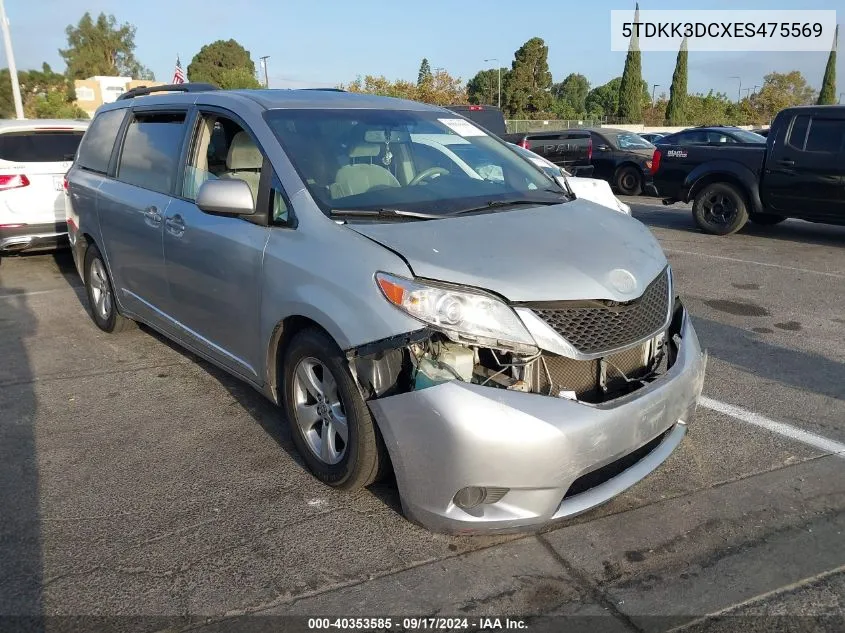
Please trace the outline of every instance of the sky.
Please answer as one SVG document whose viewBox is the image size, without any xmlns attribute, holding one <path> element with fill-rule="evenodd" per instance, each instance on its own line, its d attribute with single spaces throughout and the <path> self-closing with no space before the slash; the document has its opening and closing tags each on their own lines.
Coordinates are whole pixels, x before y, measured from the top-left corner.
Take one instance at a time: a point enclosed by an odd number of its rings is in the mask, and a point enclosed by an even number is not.
<svg viewBox="0 0 845 633">
<path fill-rule="evenodd" d="M 250 52 L 258 69 L 258 58 L 267 54 L 270 87 L 285 88 L 334 86 L 367 74 L 415 80 L 422 57 L 428 58 L 432 68 L 442 68 L 466 81 L 481 69 L 500 65 L 509 67 L 515 51 L 530 37 L 541 36 L 549 48 L 549 67 L 556 82 L 572 72 L 583 73 L 594 87 L 622 74 L 625 53 L 610 51 L 610 10 L 633 9 L 634 0 L 538 1 L 532 10 L 529 3 L 498 0 L 479 2 L 439 0 L 412 3 L 405 0 L 315 0 L 293 2 L 274 0 L 4 0 L 18 69 L 39 68 L 45 60 L 56 70 L 65 70 L 58 49 L 66 46 L 65 27 L 77 23 L 84 12 L 114 14 L 118 21 L 136 25 L 136 57 L 163 82 L 171 79 L 178 54 L 185 68 L 202 45 L 220 39 L 236 39 Z M 721 91 L 734 98 L 740 85 L 730 76 L 741 76 L 743 90 L 761 84 L 765 73 L 800 70 L 814 88 L 819 89 L 828 53 L 739 53 L 701 52 L 689 54 L 689 92 Z M 721 0 L 682 4 L 689 9 L 835 9 L 845 7 L 840 0 Z M 676 58 L 676 52 L 644 52 L 643 75 L 650 87 L 658 83 L 657 95 L 668 91 Z M 682 9 L 677 0 L 642 0 L 641 9 Z M 838 59 L 837 93 L 845 91 L 845 43 Z M 845 11 L 837 16 L 840 26 L 845 20 Z M 483 62 L 497 57 L 501 62 Z"/>
</svg>

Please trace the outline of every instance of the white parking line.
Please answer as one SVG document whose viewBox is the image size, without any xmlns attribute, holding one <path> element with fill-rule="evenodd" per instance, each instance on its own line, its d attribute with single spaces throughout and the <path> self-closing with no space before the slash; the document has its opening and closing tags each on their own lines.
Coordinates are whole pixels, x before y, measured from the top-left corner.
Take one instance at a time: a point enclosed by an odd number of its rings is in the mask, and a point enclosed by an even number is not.
<svg viewBox="0 0 845 633">
<path fill-rule="evenodd" d="M 776 421 L 751 411 L 726 403 L 703 396 L 700 397 L 699 404 L 704 407 L 768 430 L 772 432 L 797 441 L 845 459 L 845 444 L 832 440 L 788 424 Z"/>
<path fill-rule="evenodd" d="M 62 292 L 65 292 L 70 289 L 77 293 L 84 290 L 84 288 L 80 286 L 68 286 L 62 288 L 38 291 L 0 294 L 0 299 L 19 297 L 24 297 Z"/>
<path fill-rule="evenodd" d="M 663 248 L 664 252 L 690 255 L 714 259 L 743 263 L 788 270 L 825 276 L 841 279 L 845 279 L 845 274 L 826 272 L 777 264 L 724 256 L 681 250 L 669 248 Z"/>
</svg>

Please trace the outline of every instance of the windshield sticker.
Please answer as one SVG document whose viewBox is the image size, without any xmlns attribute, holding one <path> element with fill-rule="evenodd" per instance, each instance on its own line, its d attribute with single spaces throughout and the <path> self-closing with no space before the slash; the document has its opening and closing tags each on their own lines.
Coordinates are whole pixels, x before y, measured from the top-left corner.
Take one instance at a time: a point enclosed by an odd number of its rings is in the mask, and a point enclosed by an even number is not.
<svg viewBox="0 0 845 633">
<path fill-rule="evenodd" d="M 437 120 L 462 137 L 487 136 L 485 132 L 468 121 L 463 119 L 445 118 L 441 118 Z"/>
</svg>

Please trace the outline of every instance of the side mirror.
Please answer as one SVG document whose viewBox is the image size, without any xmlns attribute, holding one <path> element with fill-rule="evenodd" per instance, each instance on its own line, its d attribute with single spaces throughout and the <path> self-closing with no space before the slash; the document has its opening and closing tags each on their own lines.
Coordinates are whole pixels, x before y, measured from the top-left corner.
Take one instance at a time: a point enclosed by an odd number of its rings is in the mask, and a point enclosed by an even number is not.
<svg viewBox="0 0 845 633">
<path fill-rule="evenodd" d="M 226 216 L 235 216 L 252 215 L 255 211 L 255 205 L 250 187 L 245 181 L 238 179 L 207 180 L 202 184 L 197 195 L 196 203 L 200 210 L 208 214 Z"/>
</svg>

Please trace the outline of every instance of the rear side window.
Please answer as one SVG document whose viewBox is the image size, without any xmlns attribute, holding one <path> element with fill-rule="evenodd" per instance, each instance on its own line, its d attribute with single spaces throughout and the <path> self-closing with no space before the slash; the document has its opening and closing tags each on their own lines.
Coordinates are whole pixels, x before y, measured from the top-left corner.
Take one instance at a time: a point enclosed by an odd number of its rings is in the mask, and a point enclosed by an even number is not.
<svg viewBox="0 0 845 633">
<path fill-rule="evenodd" d="M 108 172 L 109 163 L 115 140 L 126 111 L 122 109 L 107 111 L 97 115 L 89 127 L 80 145 L 76 163 L 81 167 L 88 170 L 104 174 Z"/>
<path fill-rule="evenodd" d="M 176 169 L 185 132 L 185 113 L 136 113 L 127 129 L 119 163 L 117 177 L 121 181 L 161 193 L 171 193 L 176 174 Z"/>
<path fill-rule="evenodd" d="M 0 135 L 0 160 L 16 162 L 57 162 L 72 161 L 83 135 L 84 131 L 28 131 L 26 132 L 14 132 Z"/>
<path fill-rule="evenodd" d="M 843 139 L 845 136 L 845 120 L 813 118 L 811 122 L 809 132 L 807 136 L 805 150 L 815 152 L 823 152 L 835 154 L 840 152 L 843 148 Z"/>
<path fill-rule="evenodd" d="M 794 118 L 787 143 L 791 146 L 797 149 L 803 149 L 806 137 L 810 119 L 809 115 L 801 115 Z"/>
</svg>

